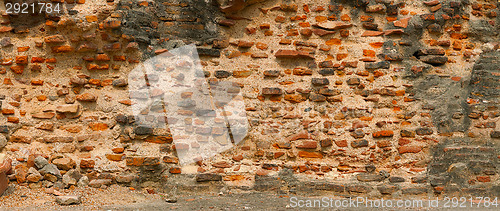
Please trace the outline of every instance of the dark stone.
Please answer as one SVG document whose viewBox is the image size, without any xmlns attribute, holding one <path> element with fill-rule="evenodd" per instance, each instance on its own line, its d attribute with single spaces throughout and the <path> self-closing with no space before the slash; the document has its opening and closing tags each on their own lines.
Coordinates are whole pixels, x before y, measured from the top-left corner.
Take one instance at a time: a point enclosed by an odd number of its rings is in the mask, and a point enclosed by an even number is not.
<svg viewBox="0 0 500 211">
<path fill-rule="evenodd" d="M 382 62 L 378 62 L 372 63 L 374 62 L 369 62 L 365 63 L 365 68 L 368 69 L 389 69 L 390 67 L 390 62 L 386 61 L 380 61 Z"/>
<path fill-rule="evenodd" d="M 137 135 L 151 135 L 153 132 L 153 128 L 146 126 L 138 126 L 134 128 L 134 133 Z"/>
<path fill-rule="evenodd" d="M 118 123 L 123 124 L 127 124 L 128 122 L 128 117 L 126 115 L 120 114 L 116 116 L 115 119 Z"/>
<path fill-rule="evenodd" d="M 442 65 L 448 62 L 448 57 L 444 56 L 423 56 L 419 58 L 421 61 L 429 64 L 439 66 L 437 65 Z"/>
<path fill-rule="evenodd" d="M 389 16 L 396 16 L 398 15 L 398 11 L 400 4 L 393 4 L 391 5 L 387 5 L 386 8 L 387 8 L 386 10 L 386 14 Z"/>
<path fill-rule="evenodd" d="M 327 85 L 329 84 L 329 80 L 326 78 L 312 78 L 311 83 L 314 85 Z"/>
<path fill-rule="evenodd" d="M 280 95 L 282 94 L 282 90 L 279 88 L 271 87 L 273 88 L 263 88 L 262 90 L 262 94 L 265 95 Z"/>
<path fill-rule="evenodd" d="M 416 131 L 417 134 L 420 135 L 429 135 L 433 134 L 433 130 L 430 128 L 418 128 Z"/>
<path fill-rule="evenodd" d="M 430 24 L 427 28 L 429 32 L 429 33 L 433 33 L 438 34 L 436 33 L 441 33 L 443 32 L 442 28 L 439 24 L 433 23 L 435 24 Z"/>
<path fill-rule="evenodd" d="M 214 76 L 217 78 L 227 78 L 231 76 L 232 74 L 230 72 L 222 70 L 216 70 Z"/>
<path fill-rule="evenodd" d="M 360 181 L 365 182 L 370 182 L 377 181 L 377 182 L 381 181 L 385 179 L 386 178 L 378 174 L 362 173 L 361 173 L 357 175 L 357 179 Z"/>
<path fill-rule="evenodd" d="M 351 146 L 354 148 L 367 147 L 368 145 L 368 141 L 364 139 L 360 140 L 356 140 L 351 142 Z"/>
<path fill-rule="evenodd" d="M 421 49 L 417 51 L 417 55 L 419 56 L 426 55 L 445 55 L 445 50 L 440 48 L 429 48 L 427 49 Z"/>
<path fill-rule="evenodd" d="M 364 28 L 368 30 L 378 31 L 378 24 L 373 23 L 369 22 L 365 22 L 362 24 L 363 28 Z"/>
<path fill-rule="evenodd" d="M 411 178 L 412 183 L 427 183 L 428 179 L 427 176 L 417 176 L 419 177 L 415 177 Z"/>
<path fill-rule="evenodd" d="M 116 87 L 123 87 L 128 85 L 128 84 L 127 80 L 123 79 L 115 79 L 114 81 L 113 79 L 112 85 Z"/>
<path fill-rule="evenodd" d="M 68 9 L 68 14 L 71 15 L 75 15 L 79 13 L 77 12 L 79 11 L 75 10 Z"/>
<path fill-rule="evenodd" d="M 205 174 L 200 174 L 196 175 L 196 181 L 199 182 L 216 181 L 220 181 L 222 180 L 222 176 L 217 174 L 207 173 Z"/>
<path fill-rule="evenodd" d="M 280 71 L 278 70 L 267 70 L 263 72 L 264 76 L 269 77 L 276 77 L 280 76 Z"/>
<path fill-rule="evenodd" d="M 327 68 L 319 70 L 319 74 L 323 75 L 324 76 L 334 75 L 335 74 L 335 70 L 332 68 Z"/>
<path fill-rule="evenodd" d="M 339 90 L 335 89 L 321 88 L 318 93 L 322 95 L 329 96 L 333 96 L 338 95 L 342 92 Z"/>
<path fill-rule="evenodd" d="M 197 48 L 198 54 L 201 56 L 207 56 L 216 57 L 220 57 L 221 54 L 219 49 L 211 48 Z"/>
<path fill-rule="evenodd" d="M 314 94 L 310 94 L 309 96 L 309 100 L 313 101 L 314 102 L 322 102 L 326 101 L 326 97 L 324 95 Z"/>
<path fill-rule="evenodd" d="M 329 60 L 328 61 L 324 61 L 319 63 L 318 66 L 318 67 L 323 68 L 332 68 L 333 66 L 333 62 Z"/>
<path fill-rule="evenodd" d="M 400 183 L 405 182 L 405 179 L 402 177 L 392 176 L 394 177 L 390 177 L 389 180 L 391 183 Z"/>
</svg>

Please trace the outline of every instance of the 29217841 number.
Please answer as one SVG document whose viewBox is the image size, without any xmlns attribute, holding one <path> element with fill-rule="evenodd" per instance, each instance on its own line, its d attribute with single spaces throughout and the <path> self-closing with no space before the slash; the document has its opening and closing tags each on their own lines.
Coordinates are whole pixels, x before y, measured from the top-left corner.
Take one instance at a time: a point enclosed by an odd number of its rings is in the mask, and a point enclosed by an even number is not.
<svg viewBox="0 0 500 211">
<path fill-rule="evenodd" d="M 444 197 L 443 200 L 443 207 L 446 208 L 452 208 L 481 207 L 485 208 L 494 207 L 498 207 L 498 199 L 497 197 L 493 198 L 487 197 L 468 197 L 470 198 L 462 197 Z"/>
<path fill-rule="evenodd" d="M 58 13 L 61 11 L 60 4 L 44 3 L 30 3 L 32 4 L 24 3 L 6 3 L 5 5 L 7 14 L 21 14 L 52 13 Z"/>
</svg>

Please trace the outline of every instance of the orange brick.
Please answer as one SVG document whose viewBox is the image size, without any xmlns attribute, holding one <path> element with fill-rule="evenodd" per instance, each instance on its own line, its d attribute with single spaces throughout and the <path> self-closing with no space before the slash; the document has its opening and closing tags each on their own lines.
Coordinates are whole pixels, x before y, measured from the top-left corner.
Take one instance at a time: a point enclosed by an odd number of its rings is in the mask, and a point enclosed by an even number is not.
<svg viewBox="0 0 500 211">
<path fill-rule="evenodd" d="M 93 22 L 97 22 L 98 20 L 97 16 L 93 15 L 90 15 L 85 17 L 87 21 L 87 22 L 92 23 Z"/>
<path fill-rule="evenodd" d="M 28 64 L 28 56 L 16 56 L 16 58 L 15 63 L 18 64 Z"/>
<path fill-rule="evenodd" d="M 331 39 L 325 42 L 327 43 L 324 44 L 329 45 L 341 45 L 342 40 L 337 38 L 332 38 L 334 39 Z"/>
<path fill-rule="evenodd" d="M 40 95 L 36 96 L 37 100 L 40 101 L 44 101 L 48 98 L 47 97 L 46 95 Z"/>
<path fill-rule="evenodd" d="M 104 123 L 91 122 L 90 124 L 89 122 L 89 128 L 94 131 L 103 131 L 108 129 L 108 125 Z"/>
<path fill-rule="evenodd" d="M 89 79 L 89 84 L 95 85 L 99 86 L 101 83 L 102 82 L 98 79 Z"/>
<path fill-rule="evenodd" d="M 324 16 L 316 16 L 315 19 L 317 22 L 324 22 L 328 20 L 328 17 Z"/>
<path fill-rule="evenodd" d="M 45 59 L 40 57 L 32 57 L 31 62 L 32 63 L 41 63 L 45 62 Z"/>
<path fill-rule="evenodd" d="M 43 80 L 38 80 L 32 79 L 31 81 L 31 85 L 42 86 L 44 82 Z"/>
<path fill-rule="evenodd" d="M 375 57 L 376 54 L 375 51 L 371 50 L 364 49 L 363 52 L 363 56 L 371 57 Z"/>
<path fill-rule="evenodd" d="M 349 15 L 345 14 L 341 16 L 341 20 L 344 21 L 351 21 L 351 17 L 350 19 Z"/>
<path fill-rule="evenodd" d="M 317 152 L 311 152 L 303 151 L 299 151 L 298 156 L 304 158 L 323 158 L 323 155 L 321 153 Z"/>
<path fill-rule="evenodd" d="M 370 43 L 370 47 L 371 46 L 374 48 L 379 48 L 383 46 L 383 42 L 373 42 L 375 43 Z"/>
<path fill-rule="evenodd" d="M 309 22 L 302 22 L 298 24 L 300 25 L 298 26 L 305 27 L 310 27 L 311 26 Z"/>
<path fill-rule="evenodd" d="M 17 117 L 13 117 L 9 116 L 8 118 L 7 116 L 7 121 L 13 123 L 19 123 L 19 118 Z"/>
<path fill-rule="evenodd" d="M 336 59 L 339 61 L 344 59 L 348 57 L 348 54 L 344 53 L 340 53 L 336 55 Z"/>
<path fill-rule="evenodd" d="M 70 46 L 55 46 L 53 47 L 52 48 L 52 52 L 55 53 L 59 53 L 70 52 L 74 50 L 74 48 Z"/>
<path fill-rule="evenodd" d="M 31 48 L 28 46 L 24 46 L 26 47 L 19 47 L 17 48 L 18 52 L 24 52 L 29 50 Z"/>
<path fill-rule="evenodd" d="M 18 74 L 22 74 L 24 71 L 24 66 L 14 65 L 16 66 L 11 66 L 10 68 L 14 73 Z"/>
</svg>

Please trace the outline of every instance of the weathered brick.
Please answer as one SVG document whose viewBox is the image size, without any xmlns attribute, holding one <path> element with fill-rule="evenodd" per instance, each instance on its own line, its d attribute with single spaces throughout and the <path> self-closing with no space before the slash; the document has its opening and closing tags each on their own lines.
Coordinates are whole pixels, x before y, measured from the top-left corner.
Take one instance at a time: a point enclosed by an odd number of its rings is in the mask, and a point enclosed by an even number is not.
<svg viewBox="0 0 500 211">
<path fill-rule="evenodd" d="M 61 46 L 54 46 L 51 48 L 53 53 L 61 53 L 70 52 L 74 50 L 74 48 L 70 46 L 66 46 L 65 45 Z"/>
<path fill-rule="evenodd" d="M 404 145 L 406 146 L 402 146 L 398 148 L 398 150 L 400 154 L 409 153 L 417 153 L 423 150 L 422 149 L 422 148 L 418 146 L 412 146 Z"/>
<path fill-rule="evenodd" d="M 89 93 L 83 93 L 85 94 L 77 95 L 76 98 L 78 101 L 89 102 L 93 102 L 97 101 L 98 97 L 96 95 Z"/>
<path fill-rule="evenodd" d="M 282 94 L 282 90 L 280 88 L 276 88 L 275 87 L 271 88 L 263 88 L 262 90 L 262 94 L 267 95 L 280 95 Z"/>
<path fill-rule="evenodd" d="M 362 140 L 356 140 L 351 142 L 351 147 L 355 148 L 366 147 L 368 146 L 368 141 L 364 139 L 360 139 Z"/>
<path fill-rule="evenodd" d="M 93 122 L 89 123 L 89 128 L 94 131 L 103 131 L 108 129 L 108 125 L 105 123 L 104 123 Z"/>
<path fill-rule="evenodd" d="M 197 174 L 196 177 L 196 181 L 199 182 L 203 182 L 216 181 L 220 181 L 222 180 L 222 176 L 217 174 L 207 173 L 203 173 L 205 174 Z"/>
<path fill-rule="evenodd" d="M 63 43 L 65 42 L 65 38 L 61 35 L 51 35 L 53 36 L 48 36 L 44 38 L 44 41 L 47 43 Z"/>
<path fill-rule="evenodd" d="M 288 94 L 284 96 L 284 98 L 285 100 L 290 102 L 293 103 L 298 103 L 302 102 L 306 100 L 305 97 L 299 94 Z"/>
<path fill-rule="evenodd" d="M 299 151 L 298 156 L 302 158 L 323 158 L 323 155 L 321 153 L 317 152 L 311 152 L 303 151 Z"/>
<path fill-rule="evenodd" d="M 276 58 L 301 58 L 314 59 L 314 57 L 307 52 L 303 51 L 291 50 L 278 50 L 275 55 Z"/>
<path fill-rule="evenodd" d="M 127 156 L 126 159 L 126 165 L 129 166 L 152 166 L 159 165 L 160 163 L 160 159 L 157 157 L 145 157 Z"/>
<path fill-rule="evenodd" d="M 322 85 L 327 85 L 329 84 L 329 80 L 326 78 L 312 78 L 311 81 L 312 84 L 315 85 L 319 86 Z"/>
<path fill-rule="evenodd" d="M 392 137 L 394 134 L 394 132 L 390 130 L 385 130 L 381 131 L 378 131 L 373 133 L 372 136 L 375 138 L 388 137 Z"/>
</svg>

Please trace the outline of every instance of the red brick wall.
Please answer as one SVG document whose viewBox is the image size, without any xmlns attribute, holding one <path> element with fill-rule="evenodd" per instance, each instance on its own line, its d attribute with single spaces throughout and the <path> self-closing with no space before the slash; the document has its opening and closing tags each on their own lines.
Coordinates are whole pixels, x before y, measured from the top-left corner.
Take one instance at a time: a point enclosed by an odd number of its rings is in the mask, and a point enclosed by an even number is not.
<svg viewBox="0 0 500 211">
<path fill-rule="evenodd" d="M 73 168 L 88 177 L 94 187 L 114 182 L 136 186 L 151 181 L 186 187 L 203 186 L 209 181 L 235 188 L 291 191 L 304 190 L 364 193 L 374 196 L 397 194 L 452 194 L 464 189 L 489 191 L 492 195 L 498 194 L 498 89 L 498 3 L 494 1 L 477 1 L 467 4 L 462 1 L 264 1 L 239 9 L 238 5 L 218 5 L 231 12 L 220 11 L 216 2 L 194 1 L 67 1 L 63 5 L 79 13 L 49 16 L 39 25 L 21 26 L 19 19 L 3 14 L 0 29 L 0 72 L 4 82 L 0 87 L 2 99 L 1 131 L 7 142 L 2 151 L 15 159 L 17 182 L 24 183 L 35 157 L 41 155 L 57 166 L 62 174 Z M 213 158 L 182 167 L 178 163 L 171 134 L 165 128 L 139 134 L 131 115 L 127 84 L 127 74 L 145 59 L 191 42 L 198 46 L 204 70 L 210 81 L 233 81 L 241 87 L 251 128 L 243 143 Z M 178 182 L 178 178 L 186 177 L 188 182 Z M 42 185 L 38 180 L 29 183 Z"/>
</svg>

